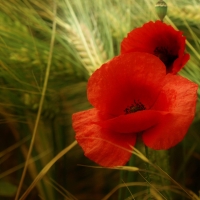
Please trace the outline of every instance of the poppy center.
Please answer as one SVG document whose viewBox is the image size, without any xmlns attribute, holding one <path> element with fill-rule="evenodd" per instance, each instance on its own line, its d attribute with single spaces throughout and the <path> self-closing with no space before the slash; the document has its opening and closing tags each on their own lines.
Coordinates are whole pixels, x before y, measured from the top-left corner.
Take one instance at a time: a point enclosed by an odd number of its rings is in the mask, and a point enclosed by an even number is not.
<svg viewBox="0 0 200 200">
<path fill-rule="evenodd" d="M 154 55 L 158 57 L 165 65 L 168 69 L 178 57 L 177 55 L 173 55 L 172 52 L 167 49 L 168 48 L 162 47 L 156 47 L 154 51 Z"/>
<path fill-rule="evenodd" d="M 129 106 L 124 110 L 125 114 L 128 114 L 143 110 L 145 110 L 146 109 L 144 105 L 140 102 L 138 101 L 137 103 L 134 99 L 134 103 Z"/>
</svg>

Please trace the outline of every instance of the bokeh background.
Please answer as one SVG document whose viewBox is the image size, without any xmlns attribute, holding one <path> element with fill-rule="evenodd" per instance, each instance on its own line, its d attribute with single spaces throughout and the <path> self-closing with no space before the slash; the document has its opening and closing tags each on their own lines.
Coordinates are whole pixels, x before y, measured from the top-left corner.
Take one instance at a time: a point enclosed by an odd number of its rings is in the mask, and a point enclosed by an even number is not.
<svg viewBox="0 0 200 200">
<path fill-rule="evenodd" d="M 48 200 L 55 200 L 64 199 L 68 200 L 135 199 L 149 199 L 147 194 L 145 174 L 146 165 L 140 156 L 133 156 L 129 165 L 140 168 L 145 171 L 137 172 L 126 168 L 118 169 L 95 168 L 96 164 L 84 157 L 82 149 L 74 143 L 75 139 L 71 124 L 71 115 L 75 112 L 87 109 L 91 107 L 87 100 L 86 91 L 87 81 L 91 74 L 105 62 L 119 54 L 121 41 L 131 30 L 149 21 L 158 19 L 154 7 L 157 1 L 152 0 L 43 0 L 0 0 L 0 138 L 0 199 L 11 200 L 15 198 L 20 181 L 22 186 L 19 192 L 19 197 L 27 193 L 26 199 L 31 200 L 43 199 Z M 198 199 L 200 188 L 200 90 L 198 90 L 198 100 L 195 118 L 184 140 L 175 147 L 167 151 L 150 152 L 151 162 L 165 171 L 163 172 L 154 167 L 149 168 L 152 172 L 150 184 L 152 188 L 153 197 L 151 199 Z M 168 12 L 164 22 L 183 32 L 187 39 L 186 51 L 190 53 L 191 59 L 179 74 L 200 85 L 200 0 L 166 0 L 168 7 Z M 23 180 L 22 174 L 25 164 L 28 169 Z M 66 149 L 66 153 L 63 157 L 58 153 Z M 48 163 L 54 159 L 52 167 L 48 169 Z M 138 144 L 136 148 L 143 152 L 143 148 Z M 27 189 L 33 183 L 33 187 L 28 193 Z M 172 178 L 166 178 L 166 171 Z M 31 142 L 33 145 L 30 152 Z M 43 168 L 44 173 L 40 173 Z M 40 180 L 35 179 L 39 176 Z"/>
</svg>

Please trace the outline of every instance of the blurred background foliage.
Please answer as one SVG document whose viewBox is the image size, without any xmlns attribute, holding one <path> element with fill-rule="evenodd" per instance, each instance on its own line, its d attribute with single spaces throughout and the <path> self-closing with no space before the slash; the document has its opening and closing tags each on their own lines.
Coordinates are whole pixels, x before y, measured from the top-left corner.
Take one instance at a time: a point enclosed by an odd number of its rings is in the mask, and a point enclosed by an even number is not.
<svg viewBox="0 0 200 200">
<path fill-rule="evenodd" d="M 0 107 L 0 131 L 1 135 L 0 146 L 0 199 L 10 200 L 14 199 L 28 152 L 35 126 L 45 78 L 48 79 L 44 100 L 35 137 L 27 172 L 19 195 L 23 194 L 39 173 L 61 150 L 67 147 L 74 141 L 74 133 L 71 126 L 71 117 L 72 113 L 90 108 L 86 95 L 87 80 L 92 73 L 106 61 L 119 54 L 121 41 L 133 28 L 138 27 L 151 20 L 158 20 L 153 6 L 158 2 L 153 0 L 98 0 L 41 0 L 8 0 L 0 2 Z M 128 199 L 129 194 L 128 190 L 130 186 L 125 187 L 125 191 L 116 190 L 109 198 L 105 196 L 121 182 L 119 170 L 89 168 L 77 165 L 95 165 L 93 162 L 84 157 L 81 148 L 77 145 L 55 163 L 30 192 L 27 199 L 46 199 L 51 200 L 64 199 L 96 200 L 101 199 Z M 191 126 L 183 142 L 166 152 L 156 152 L 152 161 L 169 173 L 173 179 L 196 194 L 192 196 L 184 195 L 181 188 L 169 189 L 173 181 L 168 181 L 161 184 L 160 179 L 152 178 L 152 182 L 159 191 L 165 190 L 171 192 L 166 199 L 197 199 L 200 185 L 200 105 L 198 98 L 195 120 Z M 187 39 L 187 50 L 190 54 L 191 59 L 179 74 L 200 85 L 200 0 L 166 0 L 168 7 L 168 14 L 164 21 L 182 31 Z M 138 197 L 134 199 L 145 199 L 146 190 L 138 182 L 132 191 Z M 130 175 L 135 183 L 141 179 L 141 174 L 134 172 L 123 175 L 123 181 L 128 182 Z M 131 165 L 144 169 L 144 162 L 136 157 Z M 50 50 L 52 37 L 55 37 L 52 54 Z M 49 77 L 46 73 L 47 67 L 51 60 Z M 53 36 L 53 25 L 56 21 L 56 30 Z M 57 11 L 55 17 L 53 10 L 55 6 Z M 197 96 L 200 97 L 200 89 Z"/>
</svg>

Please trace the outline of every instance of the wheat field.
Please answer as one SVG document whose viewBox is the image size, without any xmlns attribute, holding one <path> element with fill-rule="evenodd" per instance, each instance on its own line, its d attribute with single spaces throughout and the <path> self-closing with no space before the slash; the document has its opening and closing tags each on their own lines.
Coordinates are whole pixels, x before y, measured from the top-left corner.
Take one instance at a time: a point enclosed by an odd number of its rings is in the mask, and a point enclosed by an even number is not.
<svg viewBox="0 0 200 200">
<path fill-rule="evenodd" d="M 137 200 L 150 199 L 184 200 L 189 199 L 196 200 L 200 199 L 200 88 L 198 92 L 198 99 L 195 118 L 184 140 L 173 148 L 167 151 L 149 151 L 151 160 L 146 158 L 144 148 L 138 144 L 133 151 L 133 156 L 127 166 L 112 168 L 104 168 L 99 166 L 85 157 L 82 150 L 75 140 L 71 117 L 73 113 L 90 108 L 86 93 L 87 81 L 91 74 L 104 63 L 120 53 L 120 42 L 131 30 L 149 21 L 154 21 L 158 19 L 155 10 L 155 0 L 53 0 L 1 0 L 0 5 L 0 130 L 0 199 L 10 200 L 14 199 L 43 200 L 129 200 L 133 199 Z M 186 50 L 190 55 L 190 60 L 179 74 L 196 83 L 200 86 L 200 0 L 166 0 L 168 7 L 168 12 L 164 22 L 183 32 L 187 39 Z M 150 179 L 146 176 L 148 171 Z"/>
</svg>

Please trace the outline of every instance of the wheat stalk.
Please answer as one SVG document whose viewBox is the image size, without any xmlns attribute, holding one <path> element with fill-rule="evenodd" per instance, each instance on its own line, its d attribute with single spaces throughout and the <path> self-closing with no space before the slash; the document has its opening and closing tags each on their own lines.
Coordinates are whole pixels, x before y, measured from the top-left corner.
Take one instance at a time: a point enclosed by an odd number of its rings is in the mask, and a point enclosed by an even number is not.
<svg viewBox="0 0 200 200">
<path fill-rule="evenodd" d="M 187 5 L 181 8 L 172 4 L 173 3 L 168 2 L 169 11 L 168 14 L 169 16 L 176 19 L 185 20 L 191 23 L 192 24 L 199 24 L 200 20 L 200 14 L 199 9 L 200 11 L 200 5 L 194 5 L 196 6 L 188 5 Z"/>
</svg>

